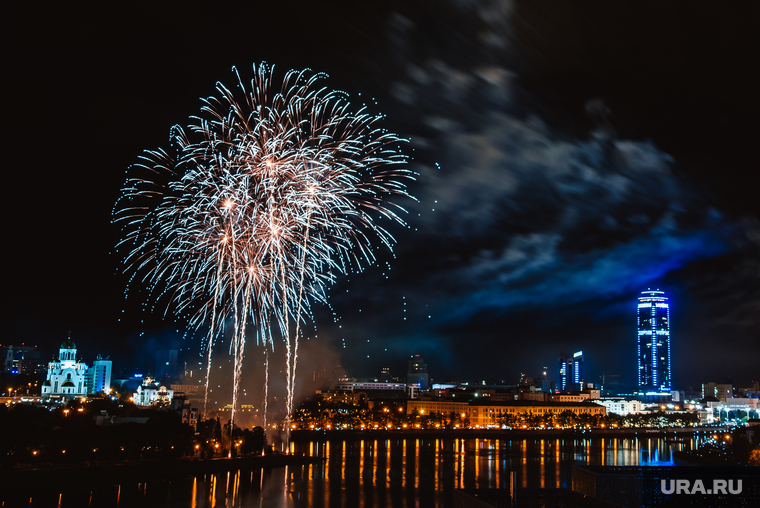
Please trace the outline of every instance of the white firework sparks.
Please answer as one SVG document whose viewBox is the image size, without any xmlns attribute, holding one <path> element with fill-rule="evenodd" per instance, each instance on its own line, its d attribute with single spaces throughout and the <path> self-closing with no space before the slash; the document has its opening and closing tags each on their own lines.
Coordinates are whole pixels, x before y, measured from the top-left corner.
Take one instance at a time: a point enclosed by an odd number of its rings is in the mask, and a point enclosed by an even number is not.
<svg viewBox="0 0 760 508">
<path fill-rule="evenodd" d="M 288 71 L 279 90 L 272 86 L 274 69 L 264 64 L 254 67 L 253 79 L 247 87 L 236 70 L 236 90 L 217 83 L 218 96 L 209 98 L 186 130 L 175 126 L 170 135 L 176 157 L 163 150 L 147 152 L 131 170 L 114 214 L 125 232 L 119 247 L 127 249 L 124 268 L 148 287 L 153 305 L 163 297 L 175 313 L 186 315 L 191 328 L 209 327 L 207 350 L 206 409 L 213 344 L 224 332 L 225 321 L 234 323 L 230 350 L 234 357 L 232 418 L 234 422 L 247 330 L 252 329 L 265 347 L 274 347 L 273 337 L 279 333 L 284 340 L 287 356 L 287 415 L 292 415 L 299 339 L 313 301 L 324 300 L 326 286 L 352 267 L 360 270 L 374 262 L 373 241 L 392 247 L 396 240 L 375 221 L 380 216 L 402 224 L 402 208 L 389 199 L 408 196 L 405 181 L 415 176 L 407 167 L 408 157 L 400 150 L 406 140 L 377 126 L 383 117 L 362 106 L 354 112 L 346 94 L 323 87 L 326 75 L 307 71 Z"/>
</svg>

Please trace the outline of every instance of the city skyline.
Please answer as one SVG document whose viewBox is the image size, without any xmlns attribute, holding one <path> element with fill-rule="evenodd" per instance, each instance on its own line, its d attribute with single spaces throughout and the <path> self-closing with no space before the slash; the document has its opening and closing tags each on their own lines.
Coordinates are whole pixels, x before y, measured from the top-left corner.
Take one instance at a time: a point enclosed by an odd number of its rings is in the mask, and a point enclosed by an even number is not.
<svg viewBox="0 0 760 508">
<path fill-rule="evenodd" d="M 637 392 L 641 395 L 669 395 L 672 390 L 694 390 L 693 386 L 679 386 L 672 383 L 672 367 L 670 333 L 670 306 L 665 291 L 648 289 L 642 291 L 636 301 L 637 332 L 636 337 L 636 365 L 638 375 L 635 384 L 627 385 L 618 383 L 612 388 L 612 392 Z M 584 351 L 576 351 L 570 354 L 562 351 L 559 356 L 559 367 L 556 379 L 544 370 L 545 384 L 556 383 L 556 391 L 582 391 L 587 382 L 604 388 L 603 376 L 598 381 L 587 381 L 584 372 Z M 145 360 L 140 364 L 126 362 L 120 369 L 124 372 L 132 371 L 159 379 L 165 376 L 180 379 L 178 357 L 180 342 L 175 340 L 169 345 L 160 346 L 171 349 L 156 349 L 155 354 L 155 370 L 151 370 L 152 360 Z M 433 382 L 474 382 L 478 385 L 481 379 L 429 378 L 428 366 L 421 354 L 413 354 L 406 362 L 405 377 L 393 376 L 397 380 L 414 385 L 423 390 L 429 389 Z M 395 369 L 382 367 L 379 377 L 363 371 L 352 371 L 352 376 L 364 379 L 376 377 L 376 381 L 390 381 Z M 59 361 L 74 360 L 67 344 L 73 345 L 70 332 L 58 356 Z M 494 381 L 497 377 L 489 379 L 496 384 L 513 384 L 514 380 Z M 102 358 L 98 353 L 93 370 Z M 391 361 L 401 366 L 401 360 L 397 358 Z M 189 357 L 185 353 L 185 368 Z M 108 375 L 110 384 L 110 360 Z M 618 370 L 626 370 L 625 364 Z M 6 365 L 6 371 L 13 373 Z M 657 358 L 658 353 L 665 356 Z M 401 369 L 395 368 L 399 375 Z M 197 365 L 202 368 L 202 361 Z M 46 384 L 48 391 L 52 389 Z"/>
<path fill-rule="evenodd" d="M 519 378 L 555 365 L 558 350 L 584 351 L 587 382 L 614 375 L 633 386 L 637 367 L 631 360 L 636 337 L 634 304 L 643 288 L 661 287 L 672 301 L 670 325 L 674 331 L 672 376 L 677 388 L 712 379 L 744 384 L 756 378 L 760 268 L 760 211 L 749 180 L 754 154 L 746 122 L 757 115 L 756 79 L 746 71 L 753 52 L 749 31 L 720 25 L 709 31 L 687 29 L 675 35 L 660 26 L 710 26 L 714 17 L 698 10 L 685 15 L 673 7 L 609 6 L 581 14 L 579 6 L 557 6 L 553 12 L 521 1 L 500 19 L 481 8 L 443 2 L 433 13 L 421 2 L 362 7 L 345 1 L 333 11 L 310 5 L 293 10 L 291 37 L 278 39 L 274 23 L 250 32 L 227 28 L 230 16 L 188 5 L 180 17 L 170 6 L 132 9 L 55 6 L 35 14 L 15 5 L 20 41 L 34 39 L 10 54 L 10 117 L 19 120 L 11 141 L 12 190 L 6 217 L 17 217 L 24 247 L 9 249 L 8 286 L 14 296 L 2 313 L 3 344 L 36 344 L 51 352 L 71 329 L 80 348 L 134 361 L 177 340 L 190 355 L 197 354 L 204 332 L 185 337 L 185 321 L 145 308 L 141 294 L 124 299 L 125 280 L 113 251 L 119 235 L 110 215 L 126 170 L 148 148 L 163 146 L 173 124 L 185 125 L 217 81 L 229 79 L 234 64 L 244 72 L 264 60 L 283 71 L 308 67 L 329 73 L 328 84 L 388 115 L 391 129 L 412 141 L 418 203 L 409 206 L 409 228 L 390 228 L 400 245 L 395 254 L 381 253 L 378 266 L 340 281 L 330 291 L 330 306 L 315 306 L 316 331 L 308 330 L 322 355 L 367 375 L 420 353 L 435 378 Z M 281 9 L 272 6 L 243 7 L 239 19 L 277 18 Z M 588 33 L 580 21 L 585 15 L 592 26 L 617 28 Z M 187 49 L 177 55 L 164 52 L 179 40 Z M 207 42 L 229 37 L 223 48 Z"/>
<path fill-rule="evenodd" d="M 729 373 L 703 376 L 695 383 L 684 385 L 672 384 L 672 374 L 670 336 L 670 308 L 666 291 L 648 289 L 642 291 L 635 301 L 637 325 L 634 344 L 636 348 L 635 364 L 630 360 L 614 367 L 606 363 L 607 370 L 596 367 L 595 372 L 605 372 L 588 379 L 584 371 L 584 352 L 560 353 L 559 367 L 556 371 L 556 378 L 551 373 L 547 378 L 547 382 L 556 382 L 556 389 L 562 391 L 580 390 L 583 383 L 602 384 L 605 376 L 612 376 L 617 379 L 616 386 L 624 391 L 636 391 L 665 394 L 673 390 L 695 389 L 708 378 L 740 384 L 753 382 L 757 379 L 737 379 Z M 335 365 L 347 369 L 351 376 L 362 378 L 382 377 L 393 373 L 419 376 L 424 372 L 424 385 L 454 380 L 476 382 L 517 383 L 517 377 L 512 378 L 504 372 L 494 371 L 488 376 L 438 376 L 433 372 L 433 377 L 429 377 L 423 354 L 414 354 L 409 361 L 399 357 L 386 357 L 385 363 L 392 363 L 395 367 L 382 367 L 380 375 L 361 365 Z M 140 360 L 128 357 L 123 358 L 119 370 L 125 372 L 140 372 L 160 377 L 170 372 L 158 365 L 171 366 L 176 377 L 180 362 L 178 355 L 182 350 L 183 343 L 175 339 L 182 335 L 178 330 L 177 334 L 168 334 L 169 339 L 149 341 L 153 350 L 143 349 L 143 353 L 148 352 L 148 357 L 143 356 Z M 197 357 L 185 343 L 183 356 L 185 366 L 193 366 Z M 654 347 L 663 349 L 665 356 L 653 365 L 647 354 Z M 627 382 L 620 382 L 621 374 L 632 368 L 636 369 L 638 376 Z M 5 347 L 14 347 L 20 351 L 30 350 L 28 346 L 17 347 L 10 344 L 0 344 Z M 534 358 L 519 358 L 521 363 L 537 363 Z M 654 345 L 647 341 L 653 336 L 661 339 Z M 110 348 L 106 345 L 90 347 L 93 356 L 98 347 Z M 36 345 L 31 350 L 42 353 L 46 351 Z M 548 351 L 543 351 L 537 356 L 548 357 Z M 66 342 L 71 342 L 71 331 L 68 331 Z M 528 374 L 538 375 L 542 368 Z M 665 314 L 657 319 L 660 310 Z M 98 352 L 96 359 L 100 360 L 102 355 Z M 198 366 L 199 370 L 204 365 L 199 361 Z M 416 377 L 414 383 L 421 383 Z"/>
</svg>

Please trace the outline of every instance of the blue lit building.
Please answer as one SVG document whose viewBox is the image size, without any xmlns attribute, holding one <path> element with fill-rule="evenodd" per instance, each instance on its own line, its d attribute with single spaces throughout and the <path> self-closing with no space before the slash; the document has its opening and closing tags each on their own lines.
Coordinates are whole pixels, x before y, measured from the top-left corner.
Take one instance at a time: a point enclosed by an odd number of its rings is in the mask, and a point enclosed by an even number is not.
<svg viewBox="0 0 760 508">
<path fill-rule="evenodd" d="M 92 366 L 87 370 L 86 377 L 87 393 L 92 394 L 109 393 L 111 386 L 112 364 L 111 360 L 108 358 L 104 359 L 99 355 L 98 355 Z"/>
<path fill-rule="evenodd" d="M 559 359 L 559 382 L 557 388 L 561 391 L 567 390 L 570 372 L 572 369 L 572 361 L 568 362 L 569 356 L 566 352 L 561 352 Z"/>
<path fill-rule="evenodd" d="M 663 291 L 657 290 L 645 290 L 638 299 L 637 316 L 637 332 L 638 388 L 641 393 L 650 395 L 670 393 L 672 387 L 670 321 L 668 299 Z"/>
<path fill-rule="evenodd" d="M 577 390 L 582 390 L 584 381 L 583 366 L 583 361 L 584 359 L 582 351 L 578 351 L 573 354 L 573 383 Z"/>
<path fill-rule="evenodd" d="M 577 351 L 572 356 L 564 352 L 560 352 L 559 363 L 559 384 L 558 389 L 561 391 L 575 391 L 582 390 L 584 381 L 583 366 L 583 351 Z"/>
</svg>

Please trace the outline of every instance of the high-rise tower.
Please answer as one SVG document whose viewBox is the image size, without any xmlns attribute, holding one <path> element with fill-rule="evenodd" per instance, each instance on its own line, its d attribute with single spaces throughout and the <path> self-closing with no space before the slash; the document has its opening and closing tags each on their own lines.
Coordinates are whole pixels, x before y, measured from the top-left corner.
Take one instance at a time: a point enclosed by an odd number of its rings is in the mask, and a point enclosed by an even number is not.
<svg viewBox="0 0 760 508">
<path fill-rule="evenodd" d="M 583 390 L 584 384 L 584 380 L 583 363 L 584 359 L 582 351 L 578 351 L 573 354 L 573 383 L 576 390 Z"/>
<path fill-rule="evenodd" d="M 566 352 L 561 352 L 559 358 L 559 379 L 558 390 L 563 391 L 569 389 L 569 383 L 571 380 L 572 360 L 568 361 L 569 356 Z"/>
<path fill-rule="evenodd" d="M 582 390 L 584 385 L 583 362 L 583 351 L 578 351 L 571 356 L 564 352 L 560 352 L 559 363 L 559 383 L 558 390 L 563 391 L 567 390 L 574 391 Z"/>
<path fill-rule="evenodd" d="M 671 348 L 669 306 L 668 299 L 663 291 L 657 290 L 645 290 L 638 299 L 637 320 L 638 387 L 642 393 L 670 393 L 672 386 L 671 363 Z"/>
<path fill-rule="evenodd" d="M 407 380 L 407 385 L 416 385 L 423 390 L 428 390 L 429 382 L 427 365 L 424 360 L 420 355 L 413 355 L 409 361 L 408 359 Z"/>
</svg>

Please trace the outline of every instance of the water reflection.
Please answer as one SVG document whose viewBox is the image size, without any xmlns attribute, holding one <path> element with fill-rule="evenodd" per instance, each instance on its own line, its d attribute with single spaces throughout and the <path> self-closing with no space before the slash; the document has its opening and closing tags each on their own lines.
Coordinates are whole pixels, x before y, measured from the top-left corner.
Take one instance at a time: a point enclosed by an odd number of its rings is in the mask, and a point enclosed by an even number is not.
<svg viewBox="0 0 760 508">
<path fill-rule="evenodd" d="M 179 479 L 117 484 L 88 491 L 36 492 L 23 503 L 33 507 L 116 506 L 120 508 L 180 507 L 201 508 L 327 507 L 332 508 L 387 506 L 416 507 L 451 506 L 453 488 L 509 488 L 511 471 L 516 471 L 516 486 L 523 488 L 570 488 L 572 464 L 613 465 L 645 465 L 654 460 L 670 460 L 673 451 L 694 449 L 700 445 L 700 439 L 624 438 L 617 439 L 585 438 L 510 439 L 503 436 L 497 439 L 451 439 L 439 437 L 416 437 L 377 439 L 316 440 L 290 444 L 292 454 L 325 458 L 316 464 L 264 469 L 238 470 Z"/>
</svg>

